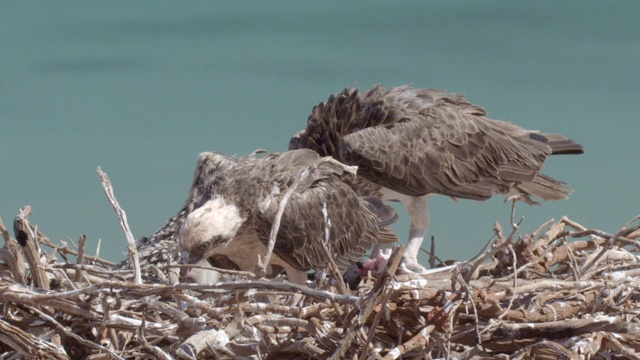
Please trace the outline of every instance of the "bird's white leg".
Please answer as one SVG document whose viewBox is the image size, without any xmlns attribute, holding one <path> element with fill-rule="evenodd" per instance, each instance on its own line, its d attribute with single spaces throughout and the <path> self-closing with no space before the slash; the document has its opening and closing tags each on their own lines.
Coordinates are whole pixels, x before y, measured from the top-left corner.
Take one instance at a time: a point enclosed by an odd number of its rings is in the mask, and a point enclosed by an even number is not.
<svg viewBox="0 0 640 360">
<path fill-rule="evenodd" d="M 429 216 L 427 200 L 427 196 L 407 197 L 401 199 L 401 200 L 406 209 L 411 221 L 409 236 L 409 240 L 404 255 L 402 269 L 408 272 L 421 273 L 426 270 L 423 266 L 419 264 L 417 258 L 423 241 L 429 228 Z"/>
<path fill-rule="evenodd" d="M 400 270 L 404 272 L 421 273 L 427 270 L 419 264 L 417 260 L 421 245 L 429 227 L 429 216 L 427 200 L 429 195 L 419 196 L 411 196 L 402 194 L 386 188 L 382 188 L 381 191 L 384 199 L 391 201 L 400 201 L 405 208 L 411 220 L 411 224 L 408 242 L 403 257 L 403 262 Z M 374 269 L 382 269 L 387 263 L 383 260 L 388 260 L 391 254 L 394 244 L 384 244 L 373 247 L 371 258 L 372 263 L 365 262 L 366 268 L 363 270 Z"/>
</svg>

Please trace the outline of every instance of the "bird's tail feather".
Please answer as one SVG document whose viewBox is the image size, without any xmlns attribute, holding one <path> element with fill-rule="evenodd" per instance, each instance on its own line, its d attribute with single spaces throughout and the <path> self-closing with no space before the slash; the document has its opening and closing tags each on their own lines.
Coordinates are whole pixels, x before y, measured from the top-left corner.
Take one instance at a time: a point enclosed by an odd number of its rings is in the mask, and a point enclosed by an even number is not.
<svg viewBox="0 0 640 360">
<path fill-rule="evenodd" d="M 517 185 L 517 189 L 521 192 L 521 194 L 533 196 L 548 201 L 567 199 L 573 191 L 570 188 L 566 187 L 566 183 L 542 174 L 538 173 L 532 181 L 523 183 Z"/>
<path fill-rule="evenodd" d="M 376 197 L 364 197 L 364 199 L 368 204 L 368 209 L 379 219 L 378 223 L 378 227 L 381 228 L 391 225 L 397 221 L 398 217 L 397 213 L 394 208 L 384 203 L 380 198 Z"/>
<path fill-rule="evenodd" d="M 364 200 L 367 202 L 368 208 L 378 219 L 378 227 L 379 231 L 377 239 L 378 244 L 391 243 L 399 241 L 399 239 L 389 227 L 398 220 L 398 215 L 394 208 L 388 205 L 378 197 L 364 197 Z"/>
<path fill-rule="evenodd" d="M 566 154 L 583 154 L 584 150 L 582 146 L 574 141 L 562 135 L 556 134 L 542 134 L 547 140 L 547 144 L 551 147 L 553 155 Z"/>
</svg>

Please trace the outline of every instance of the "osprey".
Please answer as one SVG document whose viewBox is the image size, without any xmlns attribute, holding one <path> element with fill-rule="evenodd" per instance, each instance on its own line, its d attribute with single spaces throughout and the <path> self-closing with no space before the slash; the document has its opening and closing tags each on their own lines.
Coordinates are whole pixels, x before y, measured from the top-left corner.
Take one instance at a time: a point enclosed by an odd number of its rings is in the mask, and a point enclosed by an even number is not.
<svg viewBox="0 0 640 360">
<path fill-rule="evenodd" d="M 358 196 L 348 183 L 355 178 L 348 167 L 330 158 L 322 158 L 313 151 L 303 149 L 260 157 L 251 156 L 233 158 L 211 152 L 199 154 L 197 173 L 209 184 L 207 189 L 192 198 L 193 210 L 184 218 L 178 234 L 181 263 L 194 264 L 215 255 L 224 255 L 244 271 L 254 271 L 260 257 L 265 255 L 270 234 L 282 197 L 290 191 L 290 196 L 285 204 L 270 263 L 284 268 L 290 282 L 305 283 L 308 270 L 325 267 L 330 263 L 326 256 L 331 256 L 341 271 L 360 259 L 373 245 L 396 242 L 398 238 L 386 227 L 398 219 L 395 211 L 378 198 Z M 189 275 L 187 268 L 182 276 Z M 196 189 L 202 188 L 194 183 Z"/>
<path fill-rule="evenodd" d="M 567 199 L 570 192 L 565 183 L 539 173 L 548 155 L 561 154 L 582 154 L 583 147 L 564 136 L 528 130 L 507 122 L 490 119 L 484 109 L 470 103 L 461 95 L 433 89 L 415 89 L 406 85 L 389 89 L 379 85 L 361 94 L 356 88 L 347 88 L 342 93 L 330 96 L 327 102 L 316 105 L 308 118 L 307 127 L 291 139 L 289 149 L 308 148 L 323 156 L 331 156 L 344 164 L 358 166 L 358 180 L 355 189 L 360 195 L 380 195 L 386 200 L 402 202 L 411 220 L 409 239 L 403 262 L 406 270 L 420 272 L 425 269 L 417 263 L 418 251 L 429 226 L 427 199 L 430 195 L 441 194 L 456 198 L 485 200 L 496 194 L 503 194 L 535 204 L 531 197 L 547 200 Z M 380 253 L 388 255 L 388 250 L 375 250 L 371 258 L 376 259 Z"/>
</svg>

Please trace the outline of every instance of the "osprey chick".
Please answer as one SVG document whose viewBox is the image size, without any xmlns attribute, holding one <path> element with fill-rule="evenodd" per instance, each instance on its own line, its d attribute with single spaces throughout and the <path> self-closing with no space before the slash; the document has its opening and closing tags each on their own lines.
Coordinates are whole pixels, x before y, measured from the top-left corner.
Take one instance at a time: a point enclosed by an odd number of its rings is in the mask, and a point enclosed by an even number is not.
<svg viewBox="0 0 640 360">
<path fill-rule="evenodd" d="M 360 195 L 381 194 L 385 200 L 402 202 L 411 218 L 410 236 L 403 262 L 406 270 L 420 272 L 425 269 L 417 263 L 418 251 L 430 224 L 426 197 L 437 194 L 458 198 L 485 200 L 496 194 L 505 194 L 522 199 L 531 204 L 535 203 L 530 197 L 537 197 L 546 200 L 566 199 L 571 192 L 562 182 L 539 173 L 547 156 L 558 154 L 582 154 L 583 147 L 562 135 L 542 133 L 525 129 L 507 122 L 489 119 L 485 110 L 466 101 L 463 96 L 432 89 L 414 89 L 408 86 L 403 86 L 386 89 L 379 85 L 361 94 L 354 88 L 349 88 L 314 107 L 308 119 L 307 127 L 291 139 L 289 149 L 309 148 L 322 156 L 331 156 L 344 164 L 358 166 L 358 182 L 354 188 Z M 372 258 L 377 259 L 380 252 L 374 251 Z"/>
<path fill-rule="evenodd" d="M 208 188 L 193 199 L 195 209 L 186 216 L 178 234 L 181 262 L 188 264 L 195 264 L 214 255 L 225 255 L 243 271 L 255 271 L 259 256 L 264 257 L 271 229 L 282 197 L 302 176 L 287 202 L 282 217 L 271 260 L 271 264 L 283 267 L 290 281 L 305 284 L 308 270 L 327 266 L 329 262 L 322 244 L 328 239 L 327 248 L 341 272 L 349 265 L 359 260 L 373 245 L 396 242 L 398 238 L 386 227 L 396 221 L 397 215 L 394 210 L 375 197 L 359 197 L 345 181 L 354 177 L 345 166 L 332 159 L 322 158 L 315 152 L 304 149 L 278 154 L 271 154 L 261 158 L 249 156 L 236 159 L 213 153 L 201 153 L 198 162 L 198 168 L 207 168 Z M 327 212 L 328 227 L 322 212 Z M 186 268 L 182 276 L 189 274 Z"/>
</svg>

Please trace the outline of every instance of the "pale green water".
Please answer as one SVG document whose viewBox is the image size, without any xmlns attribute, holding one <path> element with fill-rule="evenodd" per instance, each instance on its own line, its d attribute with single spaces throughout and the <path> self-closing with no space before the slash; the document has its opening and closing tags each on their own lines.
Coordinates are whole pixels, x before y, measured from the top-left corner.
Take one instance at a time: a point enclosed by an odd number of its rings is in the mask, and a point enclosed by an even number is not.
<svg viewBox="0 0 640 360">
<path fill-rule="evenodd" d="M 638 204 L 638 133 L 640 126 L 640 1 L 511 2 L 507 1 L 316 2 L 281 1 L 257 2 L 51 2 L 7 1 L 0 3 L 0 215 L 9 227 L 20 206 L 30 203 L 36 211 L 31 220 L 55 241 L 86 234 L 93 247 L 102 238 L 101 256 L 120 260 L 126 244 L 114 213 L 104 195 L 95 169 L 99 164 L 111 176 L 118 199 L 127 212 L 134 236 L 150 235 L 180 208 L 186 196 L 197 153 L 210 149 L 229 154 L 246 154 L 257 148 L 285 151 L 290 136 L 302 127 L 312 106 L 352 83 L 366 89 L 378 82 L 388 86 L 412 83 L 417 87 L 436 87 L 465 93 L 470 100 L 487 108 L 493 117 L 512 121 L 529 128 L 566 134 L 583 144 L 588 153 L 579 157 L 552 158 L 545 172 L 571 183 L 576 192 L 571 200 L 536 207 L 520 206 L 517 214 L 526 216 L 524 230 L 532 230 L 549 218 L 566 214 L 587 226 L 613 232 L 640 211 Z M 435 198 L 431 201 L 432 229 L 442 258 L 466 259 L 480 250 L 488 238 L 495 219 L 506 225 L 510 208 L 501 198 L 482 203 Z M 404 219 L 397 228 L 404 238 L 409 224 Z"/>
</svg>

